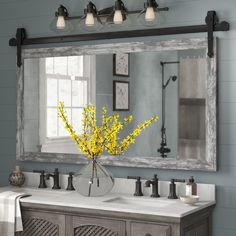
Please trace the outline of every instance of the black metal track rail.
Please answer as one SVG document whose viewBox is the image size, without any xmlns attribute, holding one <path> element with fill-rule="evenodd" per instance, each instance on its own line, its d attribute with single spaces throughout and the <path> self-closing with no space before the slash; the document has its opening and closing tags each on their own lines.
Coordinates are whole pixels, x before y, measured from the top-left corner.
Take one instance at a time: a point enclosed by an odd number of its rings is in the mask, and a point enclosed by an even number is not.
<svg viewBox="0 0 236 236">
<path fill-rule="evenodd" d="M 208 11 L 206 18 L 206 25 L 194 25 L 188 26 L 172 27 L 153 29 L 133 30 L 112 32 L 96 33 L 73 35 L 57 36 L 47 37 L 31 38 L 27 38 L 26 34 L 26 30 L 23 28 L 18 28 L 17 30 L 16 37 L 9 40 L 9 46 L 17 46 L 17 65 L 21 67 L 21 50 L 22 46 L 27 45 L 45 44 L 62 43 L 95 40 L 118 39 L 125 38 L 144 37 L 151 36 L 172 35 L 194 33 L 198 33 L 207 32 L 208 38 L 208 56 L 213 58 L 213 31 L 229 31 L 230 25 L 229 23 L 225 21 L 219 22 L 215 11 Z"/>
</svg>

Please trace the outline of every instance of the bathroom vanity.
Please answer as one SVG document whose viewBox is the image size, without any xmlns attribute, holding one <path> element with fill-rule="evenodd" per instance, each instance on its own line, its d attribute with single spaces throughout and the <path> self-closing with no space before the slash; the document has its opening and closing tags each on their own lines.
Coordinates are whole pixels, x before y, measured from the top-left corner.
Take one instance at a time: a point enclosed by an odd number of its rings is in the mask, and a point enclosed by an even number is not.
<svg viewBox="0 0 236 236">
<path fill-rule="evenodd" d="M 149 197 L 135 197 L 122 195 L 112 194 L 105 197 L 93 198 L 82 197 L 77 192 L 69 193 L 64 191 L 48 192 L 43 190 L 39 191 L 35 190 L 31 197 L 23 198 L 21 202 L 23 218 L 24 230 L 16 236 L 29 236 L 37 235 L 50 236 L 54 235 L 61 236 L 106 236 L 186 236 L 191 236 L 195 235 L 204 236 L 211 235 L 211 213 L 214 206 L 214 201 L 208 201 L 200 202 L 195 206 L 184 205 L 180 200 L 170 200 L 166 198 L 153 199 Z"/>
<path fill-rule="evenodd" d="M 58 205 L 43 203 L 37 203 L 27 202 L 27 198 L 22 201 L 23 215 L 24 231 L 18 235 L 20 236 L 37 235 L 52 236 L 50 235 L 65 236 L 90 236 L 99 235 L 103 236 L 107 235 L 112 236 L 191 236 L 195 235 L 204 236 L 211 235 L 210 231 L 211 227 L 211 213 L 214 203 L 206 203 L 193 207 L 187 206 L 183 206 L 183 203 L 175 200 L 173 204 L 181 206 L 185 209 L 183 214 L 181 215 L 169 213 L 169 215 L 161 215 L 162 212 L 150 213 L 139 210 L 138 206 L 136 210 L 130 211 L 125 206 L 124 209 L 116 208 L 115 204 L 107 209 L 96 209 L 97 207 L 93 209 L 92 206 L 84 207 L 83 204 L 79 203 L 80 197 L 72 199 L 78 202 L 76 207 L 74 202 L 73 206 L 66 201 L 61 200 L 60 206 Z M 168 202 L 172 200 L 157 200 L 157 205 L 161 201 L 160 205 L 166 201 Z M 166 206 L 165 211 L 171 210 L 171 206 Z M 87 199 L 88 204 L 89 202 L 94 200 Z"/>
<path fill-rule="evenodd" d="M 115 179 L 115 185 L 111 193 L 102 197 L 86 197 L 82 196 L 75 191 L 40 189 L 30 187 L 24 188 L 9 188 L 11 187 L 0 188 L 0 192 L 8 190 L 28 193 L 32 196 L 26 197 L 21 199 L 21 205 L 24 230 L 23 232 L 16 234 L 16 236 L 73 236 L 157 236 L 211 236 L 211 219 L 212 211 L 215 205 L 215 186 L 207 184 L 198 184 L 198 192 L 200 196 L 200 201 L 194 205 L 186 205 L 178 199 L 168 199 L 169 185 L 169 181 L 159 181 L 159 188 L 160 198 L 150 198 L 151 188 L 143 188 L 143 197 L 134 197 L 133 194 L 135 180 L 119 179 Z M 179 196 L 184 195 L 185 184 L 181 183 L 177 183 L 177 193 Z M 27 186 L 30 186 L 33 181 L 35 175 L 31 174 L 28 178 Z M 66 183 L 66 176 L 62 176 L 62 189 Z"/>
</svg>

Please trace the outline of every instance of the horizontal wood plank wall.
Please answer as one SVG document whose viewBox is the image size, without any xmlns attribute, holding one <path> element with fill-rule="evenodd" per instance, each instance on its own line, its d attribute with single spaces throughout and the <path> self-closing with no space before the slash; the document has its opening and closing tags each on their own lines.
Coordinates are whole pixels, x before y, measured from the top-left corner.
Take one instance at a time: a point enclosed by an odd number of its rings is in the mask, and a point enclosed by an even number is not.
<svg viewBox="0 0 236 236">
<path fill-rule="evenodd" d="M 235 222 L 236 216 L 236 119 L 236 17 L 235 13 L 236 5 L 236 0 L 159 0 L 160 6 L 169 6 L 171 11 L 164 13 L 160 13 L 159 23 L 161 27 L 200 24 L 204 24 L 204 19 L 208 10 L 216 10 L 218 15 L 221 20 L 228 20 L 231 24 L 231 32 L 219 32 L 215 34 L 219 37 L 219 126 L 219 171 L 215 173 L 184 171 L 153 170 L 143 169 L 110 167 L 110 169 L 116 177 L 124 177 L 128 175 L 140 175 L 145 178 L 150 178 L 154 173 L 158 173 L 160 179 L 167 180 L 173 177 L 180 178 L 186 178 L 193 174 L 198 182 L 213 183 L 217 184 L 217 206 L 214 212 L 213 223 L 213 236 L 231 236 L 236 235 L 236 226 Z M 87 1 L 71 0 L 54 1 L 42 0 L 0 0 L 0 112 L 0 185 L 4 185 L 8 184 L 8 177 L 9 173 L 15 164 L 15 140 L 16 118 L 16 64 L 15 60 L 16 54 L 16 49 L 8 47 L 8 41 L 10 37 L 14 36 L 17 27 L 25 27 L 29 37 L 46 36 L 55 35 L 49 30 L 49 25 L 59 4 L 64 4 L 72 15 L 81 14 Z M 56 167 L 52 164 L 20 163 L 25 171 L 30 171 L 43 168 L 48 171 L 52 171 Z M 128 9 L 133 10 L 141 9 L 143 5 L 143 0 L 126 0 Z M 205 36 L 205 34 L 191 34 L 193 35 L 163 36 L 156 39 L 184 38 Z M 66 173 L 70 171 L 78 171 L 79 167 L 68 165 L 58 165 L 60 171 Z M 105 7 L 110 6 L 110 0 L 95 1 L 98 9 Z M 78 30 L 71 33 L 86 33 L 82 30 Z M 133 29 L 138 28 L 134 25 Z"/>
</svg>

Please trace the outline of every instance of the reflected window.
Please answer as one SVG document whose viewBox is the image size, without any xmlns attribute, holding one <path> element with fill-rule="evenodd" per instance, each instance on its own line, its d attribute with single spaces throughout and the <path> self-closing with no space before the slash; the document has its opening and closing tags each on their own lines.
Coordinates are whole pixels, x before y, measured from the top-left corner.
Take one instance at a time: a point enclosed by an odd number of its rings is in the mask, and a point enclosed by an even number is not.
<svg viewBox="0 0 236 236">
<path fill-rule="evenodd" d="M 68 132 L 64 128 L 64 124 L 59 118 L 57 109 L 60 101 L 64 102 L 65 108 L 67 112 L 68 118 L 78 133 L 80 133 L 82 129 L 82 114 L 84 106 L 90 102 L 94 103 L 95 92 L 92 88 L 93 81 L 95 81 L 95 70 L 93 60 L 93 56 L 70 56 L 66 57 L 53 57 L 45 58 L 40 60 L 40 132 L 41 152 L 67 152 L 71 153 L 78 152 L 73 142 L 70 140 Z"/>
</svg>

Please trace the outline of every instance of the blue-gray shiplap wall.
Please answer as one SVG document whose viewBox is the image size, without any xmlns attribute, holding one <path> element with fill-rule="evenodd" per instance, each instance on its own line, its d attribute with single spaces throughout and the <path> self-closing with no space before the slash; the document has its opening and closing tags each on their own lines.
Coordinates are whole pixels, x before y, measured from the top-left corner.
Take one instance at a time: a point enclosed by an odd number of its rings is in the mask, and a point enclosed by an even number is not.
<svg viewBox="0 0 236 236">
<path fill-rule="evenodd" d="M 194 175 L 199 182 L 212 183 L 217 184 L 217 206 L 214 211 L 213 224 L 213 236 L 236 236 L 236 194 L 236 13 L 236 0 L 160 0 L 161 5 L 165 5 L 169 6 L 171 10 L 167 13 L 161 14 L 159 25 L 164 26 L 189 25 L 194 24 L 202 24 L 206 15 L 207 10 L 216 10 L 220 19 L 229 21 L 231 24 L 231 32 L 221 32 L 216 34 L 219 38 L 219 58 L 218 62 L 219 66 L 219 170 L 215 173 L 184 171 L 144 169 L 112 167 L 110 168 L 116 177 L 124 177 L 128 175 L 140 175 L 145 178 L 150 178 L 154 173 L 158 173 L 160 179 L 167 180 L 173 177 L 186 178 L 190 175 Z M 86 1 L 72 0 L 51 1 L 45 0 L 0 0 L 0 161 L 0 185 L 8 184 L 7 178 L 10 171 L 15 164 L 16 104 L 15 48 L 8 47 L 8 42 L 9 38 L 15 35 L 15 31 L 17 27 L 25 27 L 29 37 L 54 35 L 48 27 L 54 13 L 59 4 L 64 4 L 72 15 L 78 13 L 82 14 Z M 50 172 L 55 166 L 52 164 L 20 163 L 25 171 L 30 171 L 36 168 L 44 168 Z M 142 9 L 143 4 L 143 0 L 126 0 L 125 3 L 130 10 Z M 94 3 L 100 8 L 110 6 L 111 0 L 95 0 Z M 62 172 L 75 171 L 75 167 L 68 165 L 57 165 Z M 172 36 L 167 38 L 195 37 L 205 35 L 203 34 L 196 34 L 198 35 Z M 160 37 L 156 39 L 164 39 L 167 37 Z"/>
</svg>

